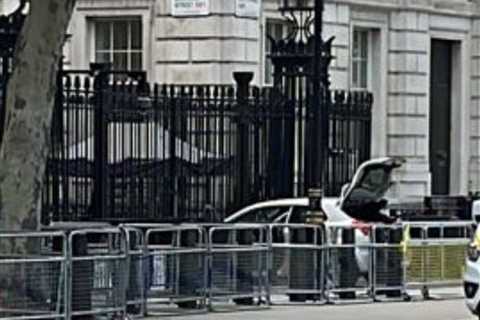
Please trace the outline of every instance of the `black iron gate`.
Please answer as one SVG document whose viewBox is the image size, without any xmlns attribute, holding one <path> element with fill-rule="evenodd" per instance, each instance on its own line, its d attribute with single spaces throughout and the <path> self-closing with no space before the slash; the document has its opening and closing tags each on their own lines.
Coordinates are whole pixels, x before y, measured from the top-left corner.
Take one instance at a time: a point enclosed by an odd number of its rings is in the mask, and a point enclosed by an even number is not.
<svg viewBox="0 0 480 320">
<path fill-rule="evenodd" d="M 256 201 L 293 196 L 298 183 L 293 173 L 301 155 L 295 155 L 296 131 L 305 117 L 299 118 L 299 105 L 295 100 L 279 95 L 277 89 L 250 87 L 251 74 L 235 74 L 237 86 L 221 86 L 199 85 L 192 86 L 158 85 L 151 86 L 145 83 L 145 74 L 136 72 L 109 72 L 94 64 L 90 71 L 65 71 L 59 79 L 60 90 L 57 100 L 52 131 L 52 146 L 46 173 L 46 183 L 43 195 L 43 223 L 51 221 L 91 220 L 117 222 L 137 221 L 162 222 L 187 221 L 220 221 L 231 212 Z M 350 94 L 339 91 L 327 95 L 331 130 L 326 191 L 330 193 L 338 192 L 343 182 L 348 180 L 359 163 L 368 157 L 369 151 L 364 142 L 369 140 L 371 95 L 361 93 Z"/>
<path fill-rule="evenodd" d="M 46 184 L 43 196 L 43 212 L 44 224 L 50 221 L 95 220 L 115 222 L 138 221 L 172 222 L 177 221 L 220 221 L 229 213 L 249 203 L 278 196 L 278 190 L 289 184 L 282 179 L 282 174 L 290 160 L 282 156 L 282 141 L 286 141 L 291 133 L 283 127 L 290 122 L 293 114 L 291 105 L 276 97 L 271 89 L 250 86 L 251 74 L 235 74 L 237 86 L 221 86 L 199 85 L 192 86 L 162 85 L 148 86 L 139 73 L 105 72 L 96 65 L 89 71 L 66 71 L 59 80 L 62 94 L 58 95 L 52 131 L 52 147 L 46 174 Z"/>
</svg>

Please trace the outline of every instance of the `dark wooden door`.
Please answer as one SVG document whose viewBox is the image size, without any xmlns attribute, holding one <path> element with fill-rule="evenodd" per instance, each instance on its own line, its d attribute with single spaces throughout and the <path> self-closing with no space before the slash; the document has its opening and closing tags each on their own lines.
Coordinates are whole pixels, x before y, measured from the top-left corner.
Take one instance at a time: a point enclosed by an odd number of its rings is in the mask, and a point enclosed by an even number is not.
<svg viewBox="0 0 480 320">
<path fill-rule="evenodd" d="M 431 70 L 430 93 L 430 163 L 432 178 L 432 194 L 437 195 L 444 195 L 449 193 L 450 189 L 450 164 L 451 122 L 451 95 L 452 49 L 452 42 L 440 40 L 432 40 L 431 47 Z"/>
</svg>

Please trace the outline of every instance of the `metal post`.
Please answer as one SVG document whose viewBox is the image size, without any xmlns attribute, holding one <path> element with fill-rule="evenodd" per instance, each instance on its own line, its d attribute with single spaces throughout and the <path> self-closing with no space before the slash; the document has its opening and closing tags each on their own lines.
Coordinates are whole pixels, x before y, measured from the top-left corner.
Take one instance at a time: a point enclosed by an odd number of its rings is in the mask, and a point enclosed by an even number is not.
<svg viewBox="0 0 480 320">
<path fill-rule="evenodd" d="M 106 216 L 106 188 L 108 176 L 108 153 L 107 137 L 108 135 L 108 124 L 105 119 L 105 105 L 104 100 L 105 88 L 108 83 L 108 76 L 107 72 L 110 68 L 110 64 L 91 64 L 91 70 L 96 74 L 94 84 L 95 95 L 94 128 L 94 194 L 92 200 L 92 206 L 93 212 L 89 212 L 89 219 L 97 220 Z"/>
<path fill-rule="evenodd" d="M 249 198 L 250 189 L 249 172 L 249 155 L 250 155 L 248 142 L 249 126 L 246 120 L 248 109 L 249 88 L 250 83 L 253 79 L 253 72 L 234 72 L 233 75 L 237 85 L 238 116 L 237 127 L 238 125 L 237 142 L 237 165 L 237 198 L 236 205 L 239 206 L 245 205 Z"/>
<path fill-rule="evenodd" d="M 63 83 L 63 56 L 59 63 L 59 69 L 57 73 L 57 87 L 55 99 L 54 109 L 52 117 L 53 118 L 51 132 L 52 130 L 51 141 L 51 154 L 58 156 L 63 160 L 65 159 L 65 154 L 63 131 L 63 90 L 64 92 Z M 57 163 L 52 175 L 52 199 L 47 200 L 48 202 L 52 201 L 53 205 L 53 212 L 51 212 L 47 220 L 43 220 L 42 223 L 46 225 L 52 221 L 60 221 L 64 217 L 60 215 L 60 202 L 61 204 L 60 195 L 60 169 Z M 47 168 L 47 173 L 46 175 L 47 183 L 49 183 L 48 171 L 51 170 Z M 46 219 L 48 217 L 44 217 L 42 212 L 42 219 Z"/>
<path fill-rule="evenodd" d="M 325 134 L 325 127 L 328 123 L 326 106 L 321 103 L 324 101 L 324 92 L 327 87 L 320 82 L 327 77 L 321 74 L 324 70 L 322 53 L 323 49 L 322 30 L 324 4 L 323 0 L 315 0 L 314 47 L 314 56 L 312 82 L 312 96 L 310 108 L 313 112 L 313 133 L 311 136 L 311 159 L 310 163 L 311 169 L 311 179 L 308 179 L 309 187 L 322 188 L 324 180 L 325 157 L 328 147 L 328 140 Z"/>
<path fill-rule="evenodd" d="M 177 103 L 180 107 L 180 103 L 177 102 L 182 100 L 175 95 L 175 89 L 172 85 L 170 88 L 170 98 L 169 104 L 167 108 L 169 135 L 169 171 L 170 181 L 169 185 L 170 189 L 170 196 L 168 210 L 168 214 L 172 217 L 174 221 L 178 221 L 178 216 L 179 206 L 177 205 L 177 201 L 178 197 L 177 193 L 179 189 L 177 182 L 181 176 L 177 172 L 177 168 L 176 164 L 177 160 L 176 156 L 177 156 L 176 144 L 177 126 L 176 127 L 177 121 Z M 182 200 L 180 197 L 180 201 Z"/>
</svg>

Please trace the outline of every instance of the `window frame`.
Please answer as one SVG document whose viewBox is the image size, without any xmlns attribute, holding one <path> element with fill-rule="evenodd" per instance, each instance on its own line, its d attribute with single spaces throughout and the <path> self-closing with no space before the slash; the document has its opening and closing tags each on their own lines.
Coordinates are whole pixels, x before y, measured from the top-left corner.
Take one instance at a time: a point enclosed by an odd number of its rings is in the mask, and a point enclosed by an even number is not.
<svg viewBox="0 0 480 320">
<path fill-rule="evenodd" d="M 91 27 L 90 40 L 92 51 L 91 60 L 97 62 L 97 54 L 102 53 L 109 53 L 109 61 L 113 61 L 115 53 L 127 53 L 127 66 L 126 70 L 131 71 L 139 71 L 145 69 L 145 55 L 146 45 L 144 38 L 145 27 L 143 21 L 143 17 L 140 15 L 123 15 L 121 16 L 99 16 L 90 18 Z M 114 22 L 116 21 L 127 22 L 128 33 L 127 34 L 127 49 L 114 49 Z M 106 51 L 105 49 L 98 50 L 96 42 L 97 34 L 97 26 L 99 22 L 104 23 L 109 23 L 109 47 Z M 139 34 L 139 41 L 141 42 L 140 49 L 133 49 L 132 40 L 132 22 L 138 22 L 140 27 Z M 132 69 L 132 58 L 134 54 L 138 54 L 140 58 L 140 67 L 137 69 Z"/>
<path fill-rule="evenodd" d="M 274 70 L 272 61 L 268 57 L 272 50 L 267 50 L 270 44 L 270 41 L 268 37 L 268 26 L 271 22 L 271 24 L 278 25 L 282 26 L 282 36 L 283 38 L 287 37 L 290 31 L 288 21 L 279 17 L 265 17 L 264 23 L 263 34 L 264 43 L 263 44 L 263 55 L 262 53 L 263 63 L 262 74 L 264 86 L 273 86 L 274 82 L 273 72 Z M 270 64 L 271 75 L 267 76 L 267 65 Z M 266 81 L 269 77 L 272 81 Z"/>
<path fill-rule="evenodd" d="M 352 90 L 359 90 L 359 91 L 372 89 L 372 61 L 373 39 L 372 30 L 369 28 L 355 26 L 352 30 L 351 39 L 350 70 L 350 86 Z M 354 56 L 355 34 L 356 32 L 360 32 L 366 34 L 366 40 L 367 44 L 366 53 L 366 58 L 358 58 Z M 357 70 L 357 74 L 361 74 L 361 64 L 362 60 L 365 60 L 366 64 L 365 72 L 367 73 L 365 86 L 357 85 L 354 78 L 354 68 L 357 60 L 360 66 Z"/>
</svg>

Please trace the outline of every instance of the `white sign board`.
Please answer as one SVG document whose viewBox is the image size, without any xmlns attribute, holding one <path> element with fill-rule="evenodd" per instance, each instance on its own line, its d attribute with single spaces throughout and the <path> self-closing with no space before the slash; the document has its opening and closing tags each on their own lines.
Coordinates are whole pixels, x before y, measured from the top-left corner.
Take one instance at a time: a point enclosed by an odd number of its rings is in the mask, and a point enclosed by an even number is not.
<svg viewBox="0 0 480 320">
<path fill-rule="evenodd" d="M 260 16 L 261 4 L 261 0 L 236 0 L 236 15 L 242 17 L 258 17 Z"/>
<path fill-rule="evenodd" d="M 171 0 L 172 4 L 172 16 L 188 16 L 209 15 L 209 0 Z M 166 1 L 162 0 L 160 1 Z"/>
</svg>

